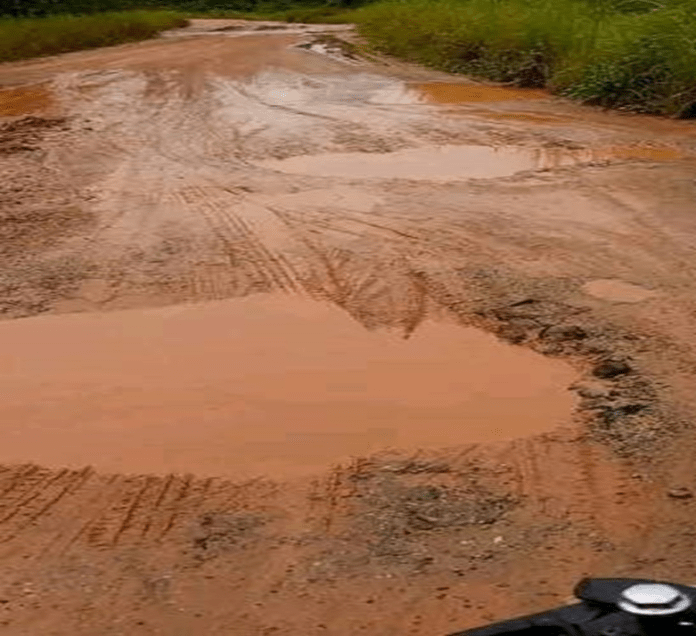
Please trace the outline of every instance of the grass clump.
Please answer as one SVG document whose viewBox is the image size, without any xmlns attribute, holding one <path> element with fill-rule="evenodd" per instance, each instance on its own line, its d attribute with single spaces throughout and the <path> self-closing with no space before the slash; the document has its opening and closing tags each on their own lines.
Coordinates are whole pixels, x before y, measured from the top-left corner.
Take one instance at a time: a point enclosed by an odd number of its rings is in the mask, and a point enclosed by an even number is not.
<svg viewBox="0 0 696 636">
<path fill-rule="evenodd" d="M 10 18 L 0 19 L 0 61 L 8 61 L 111 45 L 150 38 L 163 30 L 185 26 L 188 22 L 180 13 L 167 11 L 128 11 L 80 16 L 60 15 L 38 18 Z"/>
<path fill-rule="evenodd" d="M 656 4 L 656 0 L 383 0 L 359 9 L 356 16 L 360 31 L 376 49 L 451 72 L 460 72 L 523 87 L 548 87 L 557 92 L 589 103 L 644 112 L 696 116 L 696 0 L 663 0 L 666 4 Z"/>
</svg>

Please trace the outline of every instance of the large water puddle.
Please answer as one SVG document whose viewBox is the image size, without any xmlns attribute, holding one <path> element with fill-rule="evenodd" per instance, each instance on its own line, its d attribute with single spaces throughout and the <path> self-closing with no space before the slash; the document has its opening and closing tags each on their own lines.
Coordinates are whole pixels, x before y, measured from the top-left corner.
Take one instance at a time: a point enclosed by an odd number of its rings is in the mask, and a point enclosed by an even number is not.
<svg viewBox="0 0 696 636">
<path fill-rule="evenodd" d="M 502 343 L 486 333 L 447 321 L 427 322 L 409 339 L 393 331 L 367 331 L 336 306 L 282 295 L 135 311 L 51 316 L 0 322 L 0 434 L 0 461 L 76 467 L 91 464 L 102 470 L 124 472 L 192 472 L 197 474 L 243 476 L 257 475 L 286 476 L 314 472 L 338 461 L 390 447 L 408 449 L 442 447 L 531 435 L 567 422 L 575 402 L 567 388 L 575 374 L 566 364 Z"/>
<path fill-rule="evenodd" d="M 388 153 L 375 153 L 353 152 L 298 156 L 280 160 L 275 159 L 258 162 L 259 166 L 288 173 L 330 177 L 426 180 L 431 181 L 453 181 L 477 178 L 499 178 L 531 170 L 546 170 L 560 167 L 623 160 L 651 160 L 655 161 L 676 160 L 684 157 L 683 153 L 671 148 L 636 146 L 573 149 L 560 147 L 546 148 L 534 148 L 507 146 L 499 147 L 476 145 L 443 145 L 431 147 L 406 149 Z"/>
</svg>

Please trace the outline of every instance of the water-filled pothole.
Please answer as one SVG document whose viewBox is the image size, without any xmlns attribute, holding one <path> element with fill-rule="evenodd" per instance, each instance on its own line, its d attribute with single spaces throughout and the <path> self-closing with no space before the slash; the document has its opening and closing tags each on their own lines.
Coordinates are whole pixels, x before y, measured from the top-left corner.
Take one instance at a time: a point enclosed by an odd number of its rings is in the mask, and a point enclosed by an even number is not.
<svg viewBox="0 0 696 636">
<path fill-rule="evenodd" d="M 432 147 L 406 149 L 388 153 L 367 153 L 363 152 L 329 153 L 317 155 L 303 155 L 279 160 L 275 159 L 258 162 L 259 166 L 288 173 L 332 177 L 359 178 L 398 178 L 415 180 L 446 181 L 464 180 L 476 178 L 499 178 L 530 170 L 542 170 L 590 163 L 632 159 L 660 161 L 681 159 L 685 156 L 676 149 L 638 146 L 574 149 L 561 147 L 543 148 L 533 148 L 509 146 L 497 147 L 477 145 L 443 145 Z"/>
<path fill-rule="evenodd" d="M 426 322 L 408 339 L 393 331 L 368 331 L 335 306 L 288 296 L 269 296 L 148 310 L 50 316 L 0 323 L 0 432 L 3 439 L 0 462 L 33 462 L 53 466 L 93 465 L 102 470 L 124 472 L 193 472 L 198 474 L 291 476 L 320 470 L 338 461 L 390 447 L 408 449 L 442 447 L 523 436 L 551 429 L 568 420 L 575 400 L 567 389 L 575 374 L 567 364 L 499 341 L 483 332 L 443 320 Z"/>
</svg>

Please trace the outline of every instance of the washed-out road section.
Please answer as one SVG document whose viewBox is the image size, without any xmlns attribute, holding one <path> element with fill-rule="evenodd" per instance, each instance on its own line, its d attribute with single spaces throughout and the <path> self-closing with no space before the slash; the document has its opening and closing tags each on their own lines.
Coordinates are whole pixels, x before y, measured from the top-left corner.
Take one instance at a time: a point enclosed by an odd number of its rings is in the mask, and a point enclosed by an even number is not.
<svg viewBox="0 0 696 636">
<path fill-rule="evenodd" d="M 208 20 L 152 41 L 0 66 L 0 308 L 0 420 L 0 625 L 6 634 L 309 634 L 442 634 L 506 615 L 542 609 L 563 601 L 581 575 L 640 575 L 696 580 L 692 559 L 694 368 L 694 221 L 696 133 L 693 123 L 598 111 L 530 91 L 471 82 L 368 53 L 350 27 Z"/>
</svg>

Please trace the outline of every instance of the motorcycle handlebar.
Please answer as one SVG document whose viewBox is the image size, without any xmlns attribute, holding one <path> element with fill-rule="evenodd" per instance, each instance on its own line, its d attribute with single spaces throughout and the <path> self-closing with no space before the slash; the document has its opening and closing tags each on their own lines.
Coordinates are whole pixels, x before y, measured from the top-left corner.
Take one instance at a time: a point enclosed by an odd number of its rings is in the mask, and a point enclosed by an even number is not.
<svg viewBox="0 0 696 636">
<path fill-rule="evenodd" d="M 579 632 L 571 625 L 566 623 L 551 613 L 547 613 L 528 617 L 510 620 L 484 627 L 459 632 L 449 636 L 578 636 Z"/>
<path fill-rule="evenodd" d="M 597 636 L 610 633 L 616 636 L 651 636 L 696 634 L 696 589 L 692 586 L 641 579 L 583 579 L 574 590 L 580 603 L 560 607 L 543 613 L 525 616 L 483 627 L 459 632 L 449 636 Z"/>
</svg>

